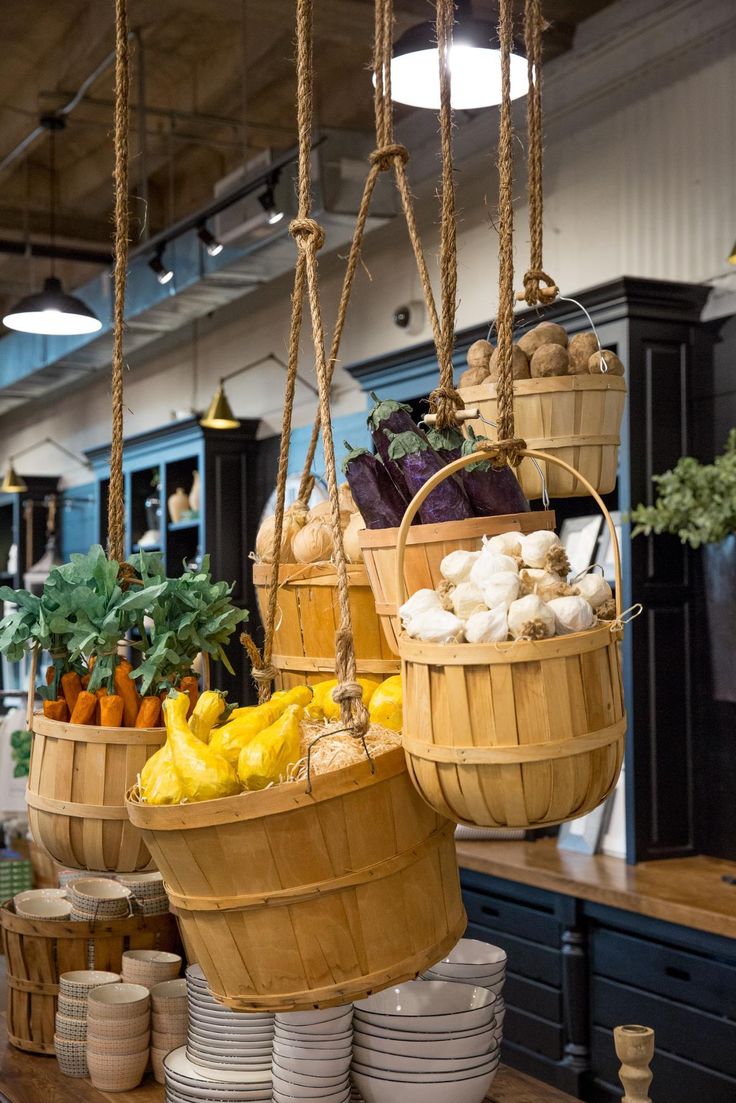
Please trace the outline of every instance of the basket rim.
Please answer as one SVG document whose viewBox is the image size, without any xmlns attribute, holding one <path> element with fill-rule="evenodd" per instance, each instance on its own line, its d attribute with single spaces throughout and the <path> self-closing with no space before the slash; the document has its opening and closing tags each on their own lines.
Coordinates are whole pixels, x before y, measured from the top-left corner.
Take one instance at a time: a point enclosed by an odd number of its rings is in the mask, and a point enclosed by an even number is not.
<svg viewBox="0 0 736 1103">
<path fill-rule="evenodd" d="M 58 939 L 92 940 L 144 930 L 156 931 L 163 927 L 168 926 L 172 919 L 169 912 L 149 915 L 135 913 L 131 916 L 113 919 L 101 918 L 94 922 L 41 920 L 26 919 L 15 913 L 12 897 L 0 904 L 0 927 L 21 935 L 52 937 Z"/>
<path fill-rule="evenodd" d="M 291 576 L 298 573 L 299 577 L 294 579 L 293 585 L 308 585 L 312 580 L 334 577 L 336 582 L 336 566 L 330 562 L 313 564 L 299 563 L 282 563 L 279 567 L 279 581 L 291 582 Z M 261 561 L 252 563 L 252 575 L 254 584 L 266 584 L 270 579 L 274 563 Z M 348 580 L 350 584 L 370 585 L 364 563 L 347 563 Z"/>
<path fill-rule="evenodd" d="M 569 391 L 627 391 L 625 376 L 602 373 L 594 375 L 581 374 L 514 380 L 513 388 L 515 396 L 520 396 Z M 459 393 L 464 400 L 471 402 L 496 398 L 496 385 L 488 380 L 473 386 L 459 388 Z"/>
<path fill-rule="evenodd" d="M 402 661 L 434 666 L 457 665 L 493 665 L 520 662 L 536 661 L 594 650 L 620 640 L 623 635 L 623 629 L 611 626 L 616 622 L 605 622 L 590 629 L 546 638 L 541 640 L 519 640 L 473 644 L 466 643 L 440 644 L 413 639 L 402 629 L 397 635 L 399 650 Z"/>
<path fill-rule="evenodd" d="M 104 728 L 93 725 L 72 724 L 47 718 L 39 711 L 34 711 L 32 718 L 32 731 L 36 734 L 62 738 L 66 737 L 75 741 L 92 743 L 107 742 L 120 742 L 132 744 L 144 743 L 152 738 L 163 741 L 166 735 L 166 727 L 146 728 Z M 114 737 L 105 739 L 105 735 Z M 128 737 L 121 739 L 120 735 Z"/>
<path fill-rule="evenodd" d="M 402 746 L 397 746 L 373 758 L 375 772 L 371 773 L 370 764 L 365 760 L 332 772 L 318 775 L 313 778 L 311 792 L 307 792 L 307 781 L 293 782 L 257 792 L 247 792 L 203 802 L 174 805 L 147 805 L 138 799 L 138 787 L 134 786 L 126 795 L 126 808 L 132 824 L 140 829 L 173 830 L 202 828 L 277 815 L 342 797 L 369 786 L 383 782 L 404 772 L 406 764 Z"/>
<path fill-rule="evenodd" d="M 554 530 L 556 526 L 556 516 L 554 510 L 531 510 L 520 513 L 515 513 L 469 518 L 458 521 L 449 521 L 432 524 L 420 524 L 412 526 L 407 537 L 407 546 L 443 542 L 463 537 L 480 538 L 488 533 L 490 521 L 495 529 L 501 521 L 508 521 L 508 528 L 498 528 L 497 532 L 506 531 L 525 531 L 519 519 L 532 518 L 538 522 L 533 531 L 540 529 Z M 398 540 L 399 527 L 376 529 L 362 529 L 359 534 L 361 548 L 393 550 Z"/>
</svg>

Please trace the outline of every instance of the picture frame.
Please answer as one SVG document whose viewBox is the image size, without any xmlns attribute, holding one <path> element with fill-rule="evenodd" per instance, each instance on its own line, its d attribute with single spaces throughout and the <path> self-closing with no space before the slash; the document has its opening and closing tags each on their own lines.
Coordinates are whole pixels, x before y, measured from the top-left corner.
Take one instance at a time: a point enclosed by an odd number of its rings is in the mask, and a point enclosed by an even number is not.
<svg viewBox="0 0 736 1103">
<path fill-rule="evenodd" d="M 566 822 L 560 825 L 557 842 L 557 849 L 591 856 L 597 853 L 605 830 L 610 810 L 609 801 L 606 801 L 597 808 L 585 815 L 574 820 Z"/>
<path fill-rule="evenodd" d="M 602 514 L 596 514 L 564 519 L 560 531 L 560 538 L 570 562 L 572 576 L 576 577 L 589 569 L 595 561 L 596 551 L 599 546 L 603 521 Z"/>
<path fill-rule="evenodd" d="M 603 577 L 610 583 L 615 583 L 615 572 L 610 535 L 608 527 L 604 525 L 601 532 L 596 553 L 595 562 L 600 565 L 603 571 Z M 622 517 L 620 511 L 611 511 L 611 517 L 614 524 L 619 545 L 621 548 L 622 528 Z"/>
</svg>

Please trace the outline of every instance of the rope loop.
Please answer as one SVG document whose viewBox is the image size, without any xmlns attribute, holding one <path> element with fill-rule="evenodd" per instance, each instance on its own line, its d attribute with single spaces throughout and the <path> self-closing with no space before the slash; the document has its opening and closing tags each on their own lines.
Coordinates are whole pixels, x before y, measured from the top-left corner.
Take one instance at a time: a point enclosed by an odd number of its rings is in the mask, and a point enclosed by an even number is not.
<svg viewBox="0 0 736 1103">
<path fill-rule="evenodd" d="M 552 303 L 559 293 L 559 289 L 552 277 L 540 269 L 533 268 L 526 271 L 523 278 L 524 290 L 516 293 L 516 301 L 524 301 L 531 307 L 541 304 Z M 541 286 L 542 282 L 546 286 Z"/>
<path fill-rule="evenodd" d="M 478 440 L 475 444 L 473 451 L 484 453 L 495 468 L 500 469 L 508 464 L 514 467 L 518 466 L 523 458 L 522 453 L 527 449 L 527 442 L 521 438 L 509 438 L 496 441 L 486 440 Z"/>
<path fill-rule="evenodd" d="M 374 150 L 370 155 L 369 160 L 371 164 L 377 166 L 380 171 L 389 171 L 398 161 L 405 166 L 409 160 L 409 153 L 406 147 L 399 143 L 390 143 Z"/>
<path fill-rule="evenodd" d="M 436 424 L 439 430 L 456 424 L 456 413 L 465 408 L 464 401 L 454 386 L 444 386 L 440 385 L 432 391 L 429 397 L 430 410 L 436 415 Z"/>
<path fill-rule="evenodd" d="M 323 228 L 316 220 L 309 217 L 296 218 L 290 223 L 289 230 L 300 250 L 307 252 L 311 248 L 313 252 L 319 251 L 325 245 L 325 232 Z"/>
</svg>

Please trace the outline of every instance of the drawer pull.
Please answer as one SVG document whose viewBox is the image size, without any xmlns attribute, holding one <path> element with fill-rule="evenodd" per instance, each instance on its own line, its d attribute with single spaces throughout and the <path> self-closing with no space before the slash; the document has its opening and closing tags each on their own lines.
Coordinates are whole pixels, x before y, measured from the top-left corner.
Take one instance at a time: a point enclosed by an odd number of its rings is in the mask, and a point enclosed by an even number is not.
<svg viewBox="0 0 736 1103">
<path fill-rule="evenodd" d="M 668 965 L 665 969 L 666 975 L 672 978 L 688 982 L 691 980 L 690 974 L 687 970 Z"/>
<path fill-rule="evenodd" d="M 498 917 L 500 912 L 496 909 L 486 905 L 483 905 L 481 909 L 483 914 L 493 917 Z"/>
</svg>

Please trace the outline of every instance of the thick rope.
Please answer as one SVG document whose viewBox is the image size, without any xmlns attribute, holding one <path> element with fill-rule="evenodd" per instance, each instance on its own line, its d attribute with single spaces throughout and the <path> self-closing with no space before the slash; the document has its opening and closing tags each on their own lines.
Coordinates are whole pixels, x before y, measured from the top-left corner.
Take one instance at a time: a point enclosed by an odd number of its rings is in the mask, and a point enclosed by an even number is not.
<svg viewBox="0 0 736 1103">
<path fill-rule="evenodd" d="M 543 180 L 542 83 L 542 34 L 545 24 L 541 9 L 541 0 L 525 0 L 524 35 L 527 57 L 529 90 L 527 99 L 528 191 L 530 254 L 529 268 L 524 276 L 524 290 L 517 293 L 516 298 L 532 306 L 553 301 L 558 293 L 558 288 L 551 277 L 543 269 Z"/>
<path fill-rule="evenodd" d="M 114 234 L 114 296 L 112 374 L 112 434 L 108 507 L 108 552 L 110 559 L 122 562 L 124 555 L 125 510 L 123 472 L 123 338 L 126 282 L 127 276 L 129 209 L 128 200 L 128 177 L 129 75 L 129 44 L 126 0 L 115 0 L 115 34 L 116 56 L 115 79 L 114 146 L 115 229 Z"/>
<path fill-rule="evenodd" d="M 498 161 L 499 179 L 499 285 L 497 327 L 497 349 L 499 361 L 499 377 L 496 385 L 498 408 L 498 438 L 504 442 L 513 441 L 514 433 L 512 346 L 514 298 L 513 277 L 513 134 L 511 112 L 510 61 L 513 28 L 512 0 L 500 0 L 498 33 L 501 63 L 501 98 L 499 129 Z M 520 462 L 518 450 L 511 446 L 508 456 L 511 463 Z"/>
<path fill-rule="evenodd" d="M 441 307 L 440 340 L 437 348 L 439 372 L 439 386 L 430 395 L 430 408 L 436 416 L 437 427 L 441 429 L 455 424 L 455 413 L 465 405 L 454 386 L 453 354 L 455 321 L 457 302 L 457 256 L 455 188 L 453 157 L 451 82 L 449 59 L 452 46 L 455 11 L 454 0 L 437 0 L 436 15 L 440 94 L 440 110 L 439 115 L 442 171 L 440 248 L 440 297 Z"/>
<path fill-rule="evenodd" d="M 380 173 L 393 169 L 407 227 L 418 270 L 436 347 L 441 348 L 442 334 L 430 277 L 416 219 L 413 200 L 406 169 L 409 156 L 406 147 L 394 141 L 390 74 L 393 26 L 393 0 L 376 0 L 374 63 L 375 84 L 374 97 L 376 148 L 370 156 L 370 168 L 366 181 L 347 263 L 328 362 L 329 381 L 331 385 L 338 356 L 355 276 L 360 260 L 366 223 L 373 194 Z M 306 502 L 306 488 L 320 436 L 321 416 L 318 408 L 305 460 L 298 498 Z"/>
</svg>

